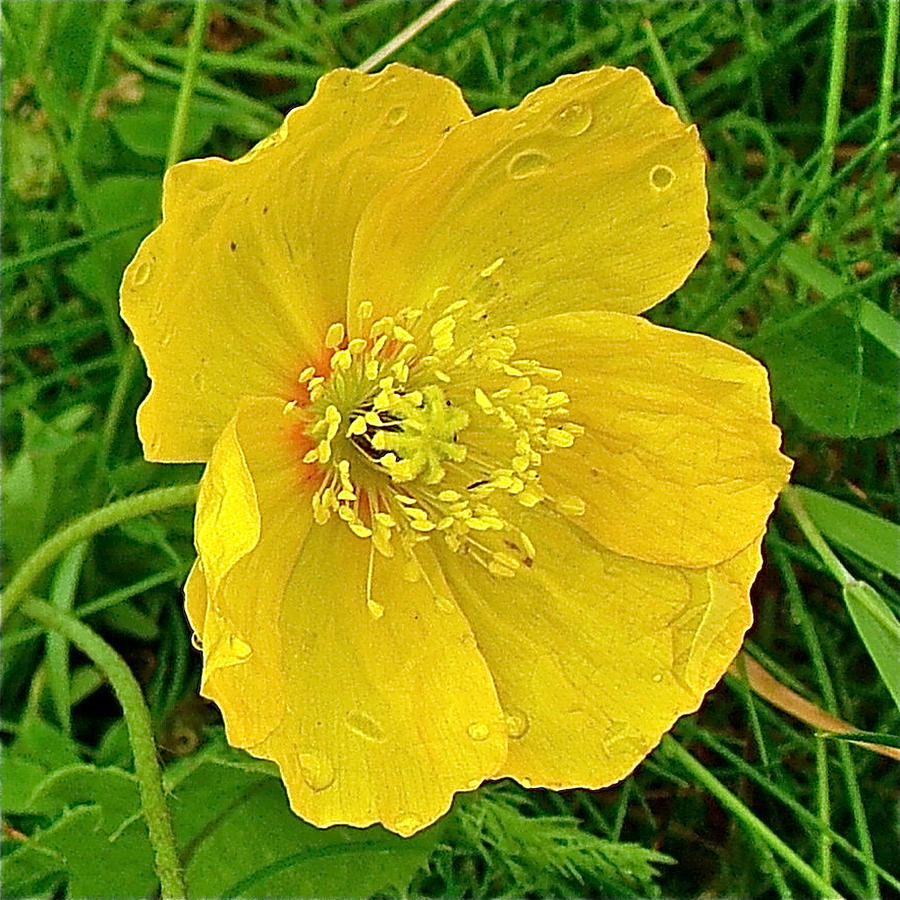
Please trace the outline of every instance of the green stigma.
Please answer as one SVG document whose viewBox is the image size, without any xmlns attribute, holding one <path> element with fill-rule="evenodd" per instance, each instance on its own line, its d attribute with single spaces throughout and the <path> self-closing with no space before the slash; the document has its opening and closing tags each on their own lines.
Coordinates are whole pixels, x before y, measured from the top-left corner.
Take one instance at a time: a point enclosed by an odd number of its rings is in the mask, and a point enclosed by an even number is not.
<svg viewBox="0 0 900 900">
<path fill-rule="evenodd" d="M 426 485 L 438 484 L 446 474 L 444 463 L 448 461 L 461 462 L 465 460 L 466 448 L 457 441 L 460 432 L 469 422 L 468 413 L 452 404 L 438 385 L 428 385 L 424 389 L 405 392 L 392 392 L 387 395 L 387 406 L 372 416 L 373 408 L 359 410 L 367 426 L 365 431 L 351 438 L 358 448 L 385 469 L 395 482 L 408 482 L 420 478 Z"/>
</svg>

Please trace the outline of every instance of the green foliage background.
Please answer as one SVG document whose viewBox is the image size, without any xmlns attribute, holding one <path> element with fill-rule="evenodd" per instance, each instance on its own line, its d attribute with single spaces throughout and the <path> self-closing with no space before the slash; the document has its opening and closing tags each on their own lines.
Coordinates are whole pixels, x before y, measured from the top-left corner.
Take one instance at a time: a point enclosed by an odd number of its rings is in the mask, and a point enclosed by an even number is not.
<svg viewBox="0 0 900 900">
<path fill-rule="evenodd" d="M 132 423 L 148 382 L 116 310 L 122 268 L 157 218 L 164 165 L 194 154 L 235 157 L 277 127 L 285 110 L 308 99 L 318 76 L 336 66 L 357 66 L 431 6 L 397 0 L 193 2 L 3 2 L 3 467 L 5 579 L 2 722 L 4 896 L 137 897 L 177 893 L 179 862 L 192 896 L 802 896 L 896 896 L 900 890 L 900 765 L 859 747 L 813 731 L 757 698 L 740 675 L 730 676 L 629 779 L 606 791 L 528 792 L 505 782 L 460 797 L 445 820 L 408 842 L 377 828 L 318 831 L 293 817 L 271 768 L 224 746 L 217 712 L 196 696 L 200 668 L 180 606 L 180 588 L 192 559 L 190 503 L 199 468 L 144 463 Z M 766 362 L 796 484 L 771 522 L 747 651 L 787 686 L 886 744 L 897 746 L 900 696 L 900 446 L 897 195 L 897 2 L 828 0 L 643 2 L 460 0 L 391 57 L 455 79 L 476 111 L 511 104 L 562 73 L 604 64 L 639 66 L 686 119 L 697 123 L 709 153 L 713 246 L 687 285 L 650 314 L 659 323 L 723 338 Z M 166 806 L 171 810 L 178 860 L 164 853 Z"/>
</svg>

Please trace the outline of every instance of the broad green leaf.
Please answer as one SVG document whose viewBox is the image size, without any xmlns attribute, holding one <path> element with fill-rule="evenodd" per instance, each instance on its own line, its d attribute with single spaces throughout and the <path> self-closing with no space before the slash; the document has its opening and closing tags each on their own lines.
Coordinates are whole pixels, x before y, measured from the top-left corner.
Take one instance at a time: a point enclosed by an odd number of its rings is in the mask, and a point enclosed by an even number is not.
<svg viewBox="0 0 900 900">
<path fill-rule="evenodd" d="M 15 739 L 10 747 L 4 749 L 4 757 L 17 757 L 31 762 L 41 767 L 47 773 L 59 768 L 81 763 L 81 757 L 73 740 L 53 726 L 41 719 L 29 717 L 22 722 Z"/>
<path fill-rule="evenodd" d="M 3 541 L 8 566 L 12 571 L 34 550 L 41 541 L 63 521 L 79 512 L 86 498 L 81 486 L 88 467 L 94 459 L 95 436 L 78 432 L 93 412 L 92 408 L 84 405 L 72 406 L 50 422 L 45 422 L 29 409 L 23 410 L 23 438 L 21 448 L 4 469 L 2 480 L 4 502 Z"/>
<path fill-rule="evenodd" d="M 817 311 L 814 306 L 800 312 L 794 322 L 775 322 L 761 332 L 753 345 L 770 369 L 775 396 L 785 401 L 808 426 L 827 435 L 858 438 L 884 435 L 900 427 L 900 323 L 869 300 L 855 298 Z M 789 241 L 780 250 L 779 260 L 788 271 L 828 299 L 848 291 L 854 286 L 814 258 L 806 248 Z M 756 240 L 768 245 L 778 237 L 778 231 L 747 208 L 735 211 L 734 220 Z"/>
<path fill-rule="evenodd" d="M 29 800 L 34 791 L 47 774 L 47 769 L 35 761 L 13 754 L 5 747 L 0 760 L 0 797 L 5 814 L 15 814 L 27 811 Z"/>
<path fill-rule="evenodd" d="M 133 105 L 116 107 L 111 116 L 112 126 L 124 144 L 132 151 L 143 156 L 165 159 L 167 154 L 177 95 L 176 89 L 145 81 L 143 100 Z M 211 136 L 214 127 L 229 120 L 233 113 L 221 104 L 201 97 L 194 97 L 184 136 L 184 155 L 189 156 L 199 150 Z"/>
<path fill-rule="evenodd" d="M 874 303 L 868 300 L 863 300 L 860 304 L 859 320 L 862 328 L 896 356 L 900 357 L 900 322 L 895 318 Z"/>
<path fill-rule="evenodd" d="M 289 810 L 282 784 L 277 779 L 213 763 L 203 763 L 176 794 L 182 800 L 174 808 L 174 819 L 179 841 L 190 845 L 201 826 L 205 837 L 189 858 L 186 872 L 190 891 L 201 897 L 365 897 L 388 887 L 403 889 L 416 869 L 425 862 L 437 840 L 440 825 L 406 840 L 375 826 L 362 830 L 338 826 L 322 830 L 305 823 Z"/>
<path fill-rule="evenodd" d="M 144 176 L 116 175 L 107 177 L 92 185 L 87 197 L 91 210 L 93 228 L 102 233 L 134 222 L 135 227 L 92 245 L 64 270 L 67 277 L 85 294 L 98 302 L 102 308 L 117 308 L 118 291 L 123 270 L 134 254 L 139 243 L 150 229 L 149 223 L 155 222 L 160 217 L 160 185 L 158 179 Z"/>
<path fill-rule="evenodd" d="M 808 488 L 798 487 L 804 506 L 816 525 L 828 539 L 854 553 L 895 578 L 900 578 L 900 526 L 872 513 L 860 509 L 853 505 Z"/>
<path fill-rule="evenodd" d="M 147 898 L 156 892 L 156 878 L 153 868 L 153 856 L 144 820 L 139 814 L 139 790 L 135 776 L 117 769 L 78 765 L 59 770 L 48 777 L 31 798 L 31 812 L 54 819 L 53 826 L 32 836 L 31 844 L 56 854 L 63 860 L 68 879 L 66 896 L 72 898 Z M 75 816 L 67 814 L 73 810 L 82 814 Z"/>
<path fill-rule="evenodd" d="M 859 438 L 884 435 L 900 428 L 900 399 L 897 388 L 900 383 L 900 360 L 845 313 L 834 307 L 822 311 L 793 327 L 784 329 L 768 338 L 761 334 L 754 346 L 769 367 L 775 396 L 787 403 L 807 426 L 826 435 Z"/>
<path fill-rule="evenodd" d="M 319 829 L 300 820 L 289 808 L 282 782 L 271 774 L 272 767 L 241 752 L 215 745 L 177 764 L 167 773 L 173 822 L 191 897 L 366 897 L 378 891 L 402 891 L 433 850 L 442 831 L 441 824 L 406 840 L 375 826 L 362 830 L 346 827 Z M 14 873 L 12 893 L 23 896 L 41 879 L 65 878 L 68 897 L 151 897 L 157 888 L 152 853 L 140 807 L 136 777 L 121 770 L 80 764 L 67 766 L 43 778 L 22 811 L 47 818 L 52 824 L 31 834 L 28 842 L 10 854 L 6 871 Z"/>
<path fill-rule="evenodd" d="M 883 681 L 898 707 L 900 707 L 900 623 L 890 610 L 885 600 L 866 582 L 851 581 L 843 587 L 843 596 L 851 617 Z"/>
</svg>

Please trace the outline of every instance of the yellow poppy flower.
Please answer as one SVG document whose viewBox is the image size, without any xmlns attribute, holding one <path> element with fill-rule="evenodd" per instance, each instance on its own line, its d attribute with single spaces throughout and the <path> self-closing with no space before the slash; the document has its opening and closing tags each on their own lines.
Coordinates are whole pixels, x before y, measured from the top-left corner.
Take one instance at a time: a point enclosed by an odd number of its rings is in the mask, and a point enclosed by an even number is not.
<svg viewBox="0 0 900 900">
<path fill-rule="evenodd" d="M 152 461 L 206 461 L 196 516 L 197 561 L 186 584 L 187 613 L 204 651 L 202 692 L 221 706 L 229 743 L 278 762 L 294 811 L 316 825 L 380 823 L 407 836 L 441 816 L 457 792 L 506 775 L 525 785 L 602 787 L 626 776 L 681 714 L 694 710 L 734 657 L 752 617 L 747 593 L 760 565 L 760 537 L 791 463 L 780 454 L 764 369 L 747 355 L 709 338 L 660 328 L 636 316 L 680 286 L 708 245 L 703 148 L 638 70 L 605 68 L 559 79 L 529 95 L 517 108 L 473 116 L 451 81 L 393 64 L 374 77 L 340 69 L 322 78 L 310 103 L 291 112 L 280 130 L 236 162 L 205 158 L 176 165 L 164 177 L 164 222 L 145 241 L 123 277 L 122 310 L 146 359 L 153 386 L 139 413 L 139 434 Z"/>
</svg>

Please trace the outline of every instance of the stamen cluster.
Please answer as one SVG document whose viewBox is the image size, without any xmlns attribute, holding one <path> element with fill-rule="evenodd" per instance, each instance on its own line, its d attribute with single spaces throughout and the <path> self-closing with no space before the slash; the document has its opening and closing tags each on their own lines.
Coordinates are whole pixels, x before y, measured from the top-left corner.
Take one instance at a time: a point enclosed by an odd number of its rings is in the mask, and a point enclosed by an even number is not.
<svg viewBox="0 0 900 900">
<path fill-rule="evenodd" d="M 314 519 L 323 524 L 332 514 L 339 516 L 358 537 L 371 539 L 375 550 L 392 557 L 397 543 L 412 560 L 414 545 L 440 534 L 451 550 L 468 554 L 497 576 L 509 576 L 534 560 L 535 546 L 512 521 L 510 502 L 530 507 L 545 501 L 571 516 L 584 512 L 584 501 L 574 496 L 549 497 L 541 482 L 538 471 L 546 454 L 570 447 L 583 428 L 567 419 L 569 395 L 547 386 L 561 378 L 561 373 L 534 360 L 516 358 L 516 326 L 493 327 L 488 306 L 465 298 L 442 304 L 447 288 L 439 288 L 430 303 L 372 321 L 372 304 L 364 300 L 357 309 L 358 336 L 350 337 L 341 322 L 330 325 L 324 342 L 331 353 L 325 372 L 307 366 L 298 377 L 308 394 L 308 403 L 291 402 L 284 409 L 307 417 L 307 431 L 315 443 L 302 462 L 322 468 L 322 480 L 313 497 Z M 481 273 L 488 280 L 502 263 L 500 259 Z"/>
</svg>

